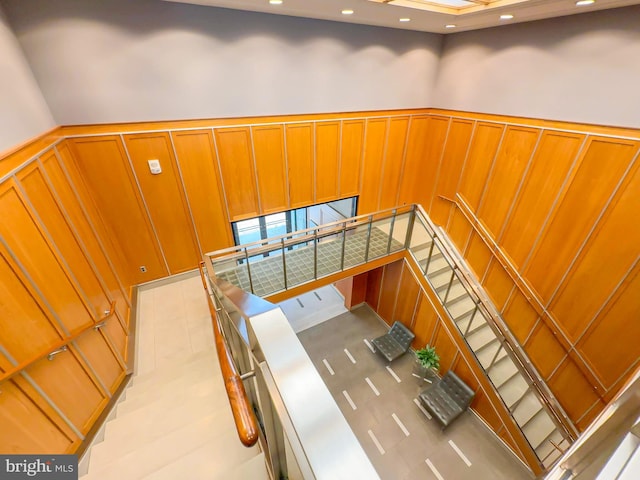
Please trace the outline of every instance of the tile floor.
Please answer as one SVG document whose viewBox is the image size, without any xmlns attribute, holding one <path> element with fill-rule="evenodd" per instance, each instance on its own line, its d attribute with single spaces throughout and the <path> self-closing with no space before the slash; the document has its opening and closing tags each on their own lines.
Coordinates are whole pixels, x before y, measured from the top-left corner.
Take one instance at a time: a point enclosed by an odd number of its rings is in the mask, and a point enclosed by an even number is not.
<svg viewBox="0 0 640 480">
<path fill-rule="evenodd" d="M 413 401 L 425 383 L 412 376 L 413 360 L 412 355 L 406 355 L 390 364 L 370 350 L 364 339 L 371 339 L 386 332 L 388 328 L 366 305 L 300 332 L 298 336 L 382 479 L 397 480 L 419 478 L 445 480 L 485 479 L 500 480 L 532 479 L 533 475 L 501 443 L 474 414 L 468 411 L 444 432 L 434 420 L 429 420 Z"/>
<path fill-rule="evenodd" d="M 280 254 L 250 263 L 251 279 L 250 283 L 246 264 L 223 266 L 219 263 L 214 262 L 214 268 L 217 276 L 249 292 L 252 286 L 255 294 L 262 297 L 285 289 L 283 260 Z M 314 279 L 314 250 L 312 246 L 290 250 L 286 250 L 285 258 L 288 287 L 308 282 Z M 317 276 L 322 277 L 341 270 L 343 249 L 342 235 L 330 237 L 318 243 L 317 252 Z M 365 257 L 368 231 L 366 227 L 361 227 L 347 235 L 344 244 L 344 268 L 364 263 Z M 376 227 L 371 230 L 371 234 L 367 259 L 373 259 L 387 254 L 387 248 L 390 247 L 390 253 L 402 249 L 404 244 L 397 240 L 394 235 L 390 242 L 388 232 Z"/>
</svg>

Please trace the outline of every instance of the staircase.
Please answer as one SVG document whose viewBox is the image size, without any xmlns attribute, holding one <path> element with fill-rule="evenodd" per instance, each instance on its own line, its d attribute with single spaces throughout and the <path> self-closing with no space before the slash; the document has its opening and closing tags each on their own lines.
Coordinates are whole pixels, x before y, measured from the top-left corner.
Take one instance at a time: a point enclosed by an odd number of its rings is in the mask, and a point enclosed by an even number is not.
<svg viewBox="0 0 640 480">
<path fill-rule="evenodd" d="M 104 427 L 104 439 L 90 447 L 88 472 L 79 478 L 86 480 L 133 480 L 137 479 L 172 480 L 179 478 L 216 480 L 269 479 L 265 465 L 264 456 L 257 445 L 248 449 L 239 442 L 223 382 L 209 325 L 206 348 L 179 354 L 162 351 L 170 347 L 170 337 L 180 336 L 179 330 L 163 337 L 167 339 L 164 346 L 161 333 L 164 320 L 158 317 L 166 313 L 170 321 L 192 326 L 191 330 L 199 336 L 206 335 L 206 329 L 201 329 L 209 320 L 205 316 L 193 318 L 204 310 L 191 302 L 207 302 L 198 279 L 184 279 L 172 286 L 172 295 L 189 304 L 174 307 L 183 311 L 187 318 L 171 319 L 171 308 L 157 310 L 152 319 L 140 317 L 138 345 L 150 342 L 145 334 L 152 335 L 153 353 L 163 352 L 171 361 L 155 361 L 155 367 L 134 376 Z M 200 295 L 185 299 L 182 293 L 191 288 Z M 141 293 L 141 302 L 145 301 L 144 295 L 153 295 L 153 289 Z M 141 346 L 138 353 L 139 357 L 147 354 Z M 171 295 L 164 285 L 162 296 Z M 187 337 L 187 342 L 192 345 L 196 344 Z M 180 303 L 177 299 L 165 301 Z"/>
<path fill-rule="evenodd" d="M 439 247 L 428 241 L 411 250 L 430 283 L 495 387 L 531 446 L 546 468 L 550 467 L 562 454 L 569 445 L 540 400 L 534 389 L 530 387 L 527 381 L 484 316 L 479 312 L 477 305 L 450 265 Z"/>
</svg>

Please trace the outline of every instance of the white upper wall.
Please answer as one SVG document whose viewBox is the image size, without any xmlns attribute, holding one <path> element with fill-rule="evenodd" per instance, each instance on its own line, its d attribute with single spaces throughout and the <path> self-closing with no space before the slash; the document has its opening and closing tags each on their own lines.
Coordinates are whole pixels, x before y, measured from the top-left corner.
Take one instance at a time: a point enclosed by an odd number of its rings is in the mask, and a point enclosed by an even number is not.
<svg viewBox="0 0 640 480">
<path fill-rule="evenodd" d="M 39 88 L 17 40 L 10 27 L 2 10 L 0 8 L 0 152 L 7 150 L 55 126 L 53 118 Z"/>
<path fill-rule="evenodd" d="M 431 103 L 442 38 L 432 34 L 172 3 L 155 0 L 10 0 L 5 2 L 7 14 L 57 122 L 61 124 L 74 124 L 365 110 L 428 107 Z"/>
<path fill-rule="evenodd" d="M 640 128 L 640 6 L 630 7 L 450 35 L 445 38 L 432 106 L 450 109 Z"/>
</svg>

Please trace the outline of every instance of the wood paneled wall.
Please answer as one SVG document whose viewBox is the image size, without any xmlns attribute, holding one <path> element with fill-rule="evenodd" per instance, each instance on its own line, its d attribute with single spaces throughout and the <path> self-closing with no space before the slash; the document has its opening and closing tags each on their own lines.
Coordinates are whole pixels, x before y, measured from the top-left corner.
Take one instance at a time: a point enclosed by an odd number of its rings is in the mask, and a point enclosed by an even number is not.
<svg viewBox="0 0 640 480">
<path fill-rule="evenodd" d="M 637 157 L 640 146 L 640 131 L 430 109 L 408 110 L 65 127 L 49 133 L 0 160 L 1 243 L 4 323 L 0 354 L 0 372 L 6 375 L 96 322 L 113 303 L 115 311 L 99 334 L 76 338 L 63 368 L 87 376 L 78 382 L 92 401 L 64 421 L 22 374 L 2 383 L 2 412 L 24 403 L 23 425 L 40 421 L 45 440 L 16 433 L 7 441 L 14 450 L 47 443 L 72 451 L 88 424 L 123 375 L 127 346 L 130 286 L 195 268 L 202 253 L 233 245 L 230 221 L 357 195 L 359 215 L 413 202 L 422 204 L 436 222 L 444 226 L 501 311 L 504 318 L 573 420 L 583 429 L 621 385 L 640 357 L 640 305 L 639 244 L 640 178 Z M 393 293 L 374 294 L 377 287 L 370 272 L 366 286 L 368 302 L 384 316 L 396 315 L 419 333 L 419 341 L 441 342 L 445 352 L 447 334 L 430 322 L 427 305 L 403 268 L 389 267 L 385 277 L 405 286 L 408 302 L 397 304 Z M 146 161 L 159 159 L 163 173 L 152 176 Z M 46 395 L 62 404 L 70 401 L 52 391 Z M 17 328 L 14 318 L 25 319 Z M 45 386 L 47 375 L 38 377 Z"/>
<path fill-rule="evenodd" d="M 69 158 L 66 144 L 62 142 L 45 150 L 4 177 L 0 185 L 0 357 L 0 451 L 8 453 L 74 453 L 127 374 L 130 297 L 130 282 L 121 258 L 73 164 L 64 160 Z M 50 360 L 46 356 L 63 346 L 67 347 Z"/>
<path fill-rule="evenodd" d="M 425 189 L 413 199 L 423 205 L 437 223 L 444 226 L 538 369 L 574 422 L 582 429 L 593 419 L 638 364 L 640 357 L 640 298 L 639 291 L 640 225 L 635 220 L 640 213 L 639 134 L 633 131 L 493 116 L 437 111 L 437 118 L 445 118 L 449 128 L 430 129 L 433 142 L 444 147 L 425 157 L 424 173 L 426 186 L 435 181 L 435 190 Z"/>
<path fill-rule="evenodd" d="M 425 280 L 421 282 L 407 260 L 401 260 L 368 272 L 366 301 L 389 326 L 396 321 L 400 321 L 417 335 L 412 345 L 414 349 L 421 348 L 428 344 L 435 347 L 440 357 L 441 373 L 452 370 L 472 388 L 476 394 L 471 407 L 513 450 L 517 454 L 535 470 L 540 470 L 526 441 L 507 413 L 506 409 L 493 390 L 490 383 L 466 346 L 461 348 L 464 341 L 457 330 L 453 330 L 442 320 L 434 301 L 435 293 L 431 298 L 427 292 L 428 287 Z"/>
</svg>

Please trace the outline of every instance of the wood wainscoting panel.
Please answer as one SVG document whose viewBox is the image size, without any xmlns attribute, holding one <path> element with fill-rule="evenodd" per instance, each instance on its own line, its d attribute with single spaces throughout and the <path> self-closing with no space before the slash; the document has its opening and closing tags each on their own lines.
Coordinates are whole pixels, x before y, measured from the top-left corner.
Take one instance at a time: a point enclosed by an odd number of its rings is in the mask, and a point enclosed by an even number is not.
<svg viewBox="0 0 640 480">
<path fill-rule="evenodd" d="M 118 353 L 124 362 L 129 362 L 128 353 L 128 342 L 129 338 L 128 333 L 113 316 L 106 321 L 105 325 L 102 329 L 102 333 L 109 342 Z"/>
<path fill-rule="evenodd" d="M 341 151 L 340 160 L 340 172 L 339 197 L 344 198 L 359 195 L 361 166 L 364 152 L 363 146 L 364 142 L 365 120 L 344 120 L 342 124 Z"/>
<path fill-rule="evenodd" d="M 431 147 L 431 151 L 434 147 L 430 145 L 428 136 L 430 132 L 431 118 L 426 115 L 422 116 L 415 116 L 411 118 L 407 141 L 407 148 L 405 156 L 405 162 L 400 181 L 398 200 L 397 205 L 404 205 L 414 203 L 421 203 L 428 210 L 428 203 L 421 202 L 422 194 L 425 189 L 425 175 L 433 173 L 427 164 L 423 167 L 426 156 L 427 148 Z"/>
<path fill-rule="evenodd" d="M 60 419 L 53 420 L 41 409 L 36 402 L 11 380 L 1 384 L 0 407 L 0 450 L 5 454 L 52 454 L 71 453 L 79 441 L 77 436 L 66 429 L 61 428 L 58 423 L 63 423 Z"/>
<path fill-rule="evenodd" d="M 252 127 L 253 146 L 255 158 L 257 182 L 260 198 L 261 214 L 267 214 L 287 210 L 289 206 L 287 172 L 285 160 L 284 135 L 284 129 L 282 125 L 269 125 Z"/>
<path fill-rule="evenodd" d="M 442 167 L 442 158 L 450 125 L 450 118 L 437 116 L 428 117 L 413 117 L 410 126 L 407 142 L 407 149 L 400 190 L 400 197 L 403 201 L 398 203 L 420 203 L 429 214 L 432 205 L 437 183 Z"/>
<path fill-rule="evenodd" d="M 571 420 L 575 423 L 588 411 L 591 406 L 599 400 L 599 396 L 594 390 L 594 388 L 584 376 L 571 358 L 566 358 L 547 383 Z"/>
<path fill-rule="evenodd" d="M 33 380 L 83 435 L 90 429 L 93 423 L 97 418 L 108 401 L 107 393 L 102 391 L 94 378 L 86 371 L 82 361 L 73 346 L 69 346 L 68 350 L 57 354 L 51 361 L 45 357 L 27 368 L 26 372 Z"/>
<path fill-rule="evenodd" d="M 560 342 L 556 338 L 550 328 L 543 322 L 538 322 L 531 333 L 524 347 L 527 354 L 543 379 L 548 379 L 549 377 L 566 357 L 567 353 Z"/>
<path fill-rule="evenodd" d="M 640 213 L 640 162 L 636 161 L 635 165 L 620 188 L 616 197 L 599 222 L 597 230 L 585 245 L 581 253 L 564 280 L 549 309 L 557 319 L 561 319 L 561 323 L 568 336 L 575 342 L 585 329 L 585 323 L 592 320 L 633 266 L 637 263 L 640 252 L 640 224 L 637 220 Z M 635 330 L 640 335 L 640 330 Z"/>
<path fill-rule="evenodd" d="M 115 264 L 116 260 L 112 259 L 87 212 L 92 205 L 83 204 L 74 191 L 74 187 L 66 176 L 56 155 L 50 152 L 40 158 L 49 186 L 55 194 L 56 200 L 63 212 L 65 218 L 78 234 L 94 266 L 107 289 L 110 300 L 115 301 L 115 307 L 117 314 L 124 323 L 128 322 L 129 302 L 127 290 L 130 284 L 127 277 L 121 278 Z"/>
<path fill-rule="evenodd" d="M 504 229 L 500 242 L 506 254 L 518 266 L 522 266 L 532 248 L 535 244 L 538 234 L 542 228 L 560 190 L 584 141 L 585 135 L 554 131 L 545 131 L 542 135 L 520 193 L 515 202 L 512 213 Z"/>
<path fill-rule="evenodd" d="M 447 224 L 452 207 L 451 200 L 455 199 L 460 178 L 465 162 L 469 145 L 475 125 L 474 121 L 452 118 L 447 136 L 441 163 L 440 172 L 435 188 L 434 197 L 431 207 L 430 215 L 433 221 L 439 225 L 444 226 Z M 439 196 L 445 197 L 446 199 L 440 198 Z"/>
<path fill-rule="evenodd" d="M 0 188 L 0 215 L 3 220 L 0 224 L 0 235 L 13 256 L 28 273 L 32 280 L 65 327 L 72 333 L 81 330 L 94 322 L 92 309 L 70 278 L 70 273 L 63 261 L 57 254 L 48 240 L 38 227 L 30 211 L 18 191 L 13 180 L 4 183 Z"/>
<path fill-rule="evenodd" d="M 307 206 L 314 203 L 315 195 L 314 191 L 315 181 L 314 174 L 315 170 L 314 147 L 314 129 L 312 123 L 303 123 L 301 124 L 287 124 L 285 129 L 286 135 L 286 147 L 288 171 L 289 190 L 290 208 L 297 208 Z"/>
<path fill-rule="evenodd" d="M 476 212 L 478 208 L 486 186 L 488 176 L 490 172 L 504 133 L 505 127 L 499 124 L 479 122 L 476 126 L 469 150 L 466 163 L 463 172 L 459 192 L 464 198 L 473 211 Z"/>
<path fill-rule="evenodd" d="M 480 282 L 484 278 L 489 264 L 493 257 L 491 250 L 486 245 L 483 239 L 474 230 L 471 235 L 465 256 L 465 260 Z"/>
<path fill-rule="evenodd" d="M 65 214 L 60 208 L 53 196 L 46 183 L 38 164 L 22 169 L 18 176 L 20 183 L 26 194 L 26 198 L 37 214 L 41 230 L 44 228 L 51 243 L 60 253 L 73 276 L 81 294 L 86 297 L 91 308 L 93 317 L 97 319 L 103 316 L 102 312 L 110 310 L 111 299 L 107 292 L 102 286 L 101 278 L 97 272 L 93 270 L 91 258 L 84 249 L 84 245 L 74 233 Z"/>
<path fill-rule="evenodd" d="M 131 282 L 135 284 L 163 277 L 169 274 L 139 192 L 120 139 L 116 136 L 74 138 L 70 142 L 73 157 L 66 160 L 73 160 L 95 203 L 99 213 L 106 223 L 108 235 L 123 253 Z M 140 270 L 141 265 L 146 268 L 146 273 Z"/>
<path fill-rule="evenodd" d="M 549 223 L 523 274 L 545 304 L 549 302 L 555 289 L 559 284 L 589 232 L 598 220 L 600 213 L 638 150 L 638 143 L 624 140 L 595 137 L 590 137 L 582 155 L 581 162 L 570 184 L 564 193 L 564 197 L 556 209 L 553 218 Z"/>
<path fill-rule="evenodd" d="M 366 126 L 366 134 L 364 150 L 364 160 L 359 201 L 358 204 L 358 214 L 361 215 L 374 212 L 378 210 L 380 191 L 381 174 L 383 166 L 385 146 L 387 139 L 388 119 L 383 118 L 379 119 L 368 119 Z"/>
<path fill-rule="evenodd" d="M 540 136 L 540 131 L 537 129 L 508 126 L 506 130 L 490 174 L 488 178 L 487 183 L 478 212 L 478 217 L 495 239 L 499 237 L 523 179 L 529 167 L 531 159 Z"/>
<path fill-rule="evenodd" d="M 211 130 L 178 131 L 171 133 L 181 174 L 184 190 L 187 198 L 198 239 L 203 254 L 232 246 L 234 244 L 219 173 L 217 160 L 213 144 L 213 135 Z"/>
<path fill-rule="evenodd" d="M 381 318 L 390 325 L 392 325 L 394 321 L 394 313 L 396 301 L 398 294 L 399 286 L 404 262 L 402 260 L 389 264 L 384 267 L 384 272 L 381 285 L 381 289 L 377 311 Z"/>
<path fill-rule="evenodd" d="M 434 337 L 433 344 L 440 358 L 440 371 L 445 372 L 451 369 L 458 353 L 458 349 L 451 336 L 447 328 L 443 322 L 439 322 Z"/>
<path fill-rule="evenodd" d="M 365 298 L 366 303 L 370 305 L 373 310 L 377 312 L 378 310 L 380 293 L 381 289 L 382 279 L 384 271 L 384 267 L 379 267 L 372 270 L 367 271 L 367 282 Z"/>
<path fill-rule="evenodd" d="M 52 324 L 45 306 L 41 304 L 41 300 L 34 297 L 32 292 L 24 283 L 24 279 L 14 273 L 12 262 L 6 258 L 9 254 L 0 243 L 0 331 L 3 335 L 0 339 L 0 345 L 19 363 L 30 360 L 45 350 L 51 345 L 56 343 L 64 336 L 59 327 Z M 13 366 L 7 363 L 2 366 L 5 370 Z"/>
<path fill-rule="evenodd" d="M 126 374 L 125 368 L 118 360 L 105 337 L 100 331 L 90 330 L 79 337 L 75 342 L 78 349 L 86 358 L 95 372 L 102 382 L 109 390 L 111 394 L 115 392 Z"/>
<path fill-rule="evenodd" d="M 483 283 L 483 285 L 498 311 L 502 311 L 511 292 L 515 287 L 511 278 L 498 261 L 492 261 L 487 270 Z"/>
<path fill-rule="evenodd" d="M 421 291 L 419 291 L 418 300 L 418 305 L 416 311 L 413 331 L 416 337 L 411 345 L 415 349 L 423 348 L 426 345 L 432 342 L 436 327 L 440 320 L 435 310 L 431 304 L 428 297 Z"/>
<path fill-rule="evenodd" d="M 340 140 L 341 126 L 340 122 L 317 122 L 315 125 L 315 151 L 316 159 L 315 166 L 316 190 L 315 203 L 323 203 L 337 199 L 339 188 L 339 174 Z"/>
<path fill-rule="evenodd" d="M 631 374 L 634 368 L 640 361 L 640 321 L 640 278 L 640 274 L 637 268 L 635 274 L 609 303 L 588 328 L 582 337 L 578 342 L 576 347 L 597 375 L 604 387 L 610 390 L 617 384 L 622 376 Z"/>
<path fill-rule="evenodd" d="M 404 266 L 402 272 L 398 288 L 399 288 L 393 316 L 393 321 L 399 321 L 412 331 L 414 330 L 414 317 L 417 307 L 420 288 L 419 284 L 413 275 L 410 269 Z"/>
<path fill-rule="evenodd" d="M 100 211 L 94 193 L 90 191 L 89 186 L 78 167 L 78 163 L 72 151 L 73 147 L 70 140 L 65 140 L 55 147 L 56 158 L 60 173 L 68 183 L 72 191 L 71 199 L 75 198 L 76 205 L 81 209 L 96 236 L 99 240 L 101 247 L 108 258 L 116 276 L 121 284 L 127 297 L 127 304 L 130 305 L 129 296 L 129 287 L 135 283 L 134 276 L 139 272 L 138 265 L 130 265 L 118 238 L 114 234 L 114 232 L 106 221 L 106 217 Z M 52 181 L 51 170 L 48 165 L 53 165 L 53 162 L 47 162 L 47 155 L 42 155 L 41 160 Z"/>
<path fill-rule="evenodd" d="M 539 317 L 539 315 L 519 289 L 515 289 L 512 293 L 502 313 L 502 316 L 510 330 L 515 336 L 519 343 L 523 345 L 531 332 Z"/>
<path fill-rule="evenodd" d="M 473 228 L 463 213 L 459 208 L 454 208 L 454 210 L 447 228 L 447 232 L 459 252 L 464 255 L 466 251 L 467 244 L 470 240 L 470 235 L 472 234 Z"/>
<path fill-rule="evenodd" d="M 258 197 L 252 149 L 251 133 L 249 127 L 242 127 L 238 128 L 215 129 L 215 137 L 221 174 L 230 220 L 235 221 L 258 216 L 260 211 Z"/>
<path fill-rule="evenodd" d="M 378 210 L 383 210 L 391 208 L 396 206 L 398 197 L 400 181 L 404 163 L 405 151 L 408 128 L 410 122 L 409 117 L 392 117 L 389 122 L 389 127 L 387 138 L 383 168 L 381 174 L 379 200 Z"/>
<path fill-rule="evenodd" d="M 126 135 L 124 138 L 138 184 L 171 274 L 175 274 L 196 268 L 200 259 L 200 250 L 196 240 L 190 213 L 186 201 L 170 138 L 168 133 Z M 161 174 L 151 174 L 148 160 L 159 160 L 162 170 Z"/>
</svg>

